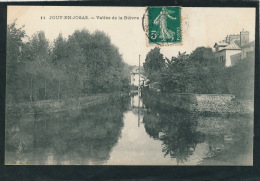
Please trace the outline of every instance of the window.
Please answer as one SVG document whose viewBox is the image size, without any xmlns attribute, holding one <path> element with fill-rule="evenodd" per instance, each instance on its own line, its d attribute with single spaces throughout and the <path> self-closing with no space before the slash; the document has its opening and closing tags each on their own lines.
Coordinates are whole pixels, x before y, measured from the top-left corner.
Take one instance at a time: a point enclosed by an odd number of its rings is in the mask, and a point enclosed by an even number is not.
<svg viewBox="0 0 260 181">
<path fill-rule="evenodd" d="M 221 56 L 220 58 L 220 62 L 224 62 L 224 56 Z"/>
</svg>

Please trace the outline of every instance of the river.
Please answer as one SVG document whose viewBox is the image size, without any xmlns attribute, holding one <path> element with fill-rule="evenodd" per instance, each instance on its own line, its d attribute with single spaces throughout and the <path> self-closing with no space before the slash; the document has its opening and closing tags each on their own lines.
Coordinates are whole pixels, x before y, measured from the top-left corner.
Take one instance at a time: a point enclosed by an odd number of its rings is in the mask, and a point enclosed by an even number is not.
<svg viewBox="0 0 260 181">
<path fill-rule="evenodd" d="M 106 103 L 85 109 L 79 109 L 52 113 L 15 115 L 6 113 L 6 129 L 5 164 L 10 165 L 252 165 L 253 161 L 253 120 L 252 115 L 204 115 L 162 106 L 159 107 L 148 98 L 139 98 L 137 94 L 130 97 L 110 100 Z"/>
</svg>

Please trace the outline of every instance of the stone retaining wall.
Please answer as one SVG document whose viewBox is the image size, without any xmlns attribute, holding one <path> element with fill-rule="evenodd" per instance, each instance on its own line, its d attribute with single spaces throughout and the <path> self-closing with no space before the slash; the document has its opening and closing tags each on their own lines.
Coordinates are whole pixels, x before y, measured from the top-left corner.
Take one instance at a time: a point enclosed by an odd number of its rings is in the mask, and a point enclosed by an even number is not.
<svg viewBox="0 0 260 181">
<path fill-rule="evenodd" d="M 237 100 L 233 94 L 198 94 L 184 93 L 179 94 L 161 93 L 154 93 L 150 94 L 149 92 L 149 97 L 151 96 L 156 98 L 158 103 L 163 106 L 166 107 L 174 107 L 188 110 L 189 111 L 207 112 L 218 113 L 253 113 L 254 109 L 253 108 L 253 101 L 243 101 Z"/>
<path fill-rule="evenodd" d="M 215 112 L 235 112 L 240 111 L 236 109 L 236 106 L 234 100 L 235 100 L 235 96 L 231 94 L 195 94 L 196 100 L 196 110 L 200 111 Z"/>
</svg>

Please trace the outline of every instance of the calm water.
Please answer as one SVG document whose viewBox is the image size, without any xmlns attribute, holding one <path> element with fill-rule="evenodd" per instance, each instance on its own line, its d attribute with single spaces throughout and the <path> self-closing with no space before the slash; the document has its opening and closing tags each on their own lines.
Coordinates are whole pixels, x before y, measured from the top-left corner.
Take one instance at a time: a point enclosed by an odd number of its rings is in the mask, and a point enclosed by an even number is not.
<svg viewBox="0 0 260 181">
<path fill-rule="evenodd" d="M 95 164 L 118 165 L 252 165 L 253 133 L 253 118 L 249 115 L 209 116 L 203 116 L 185 111 L 161 106 L 150 98 L 139 99 L 137 95 L 119 100 L 111 100 L 110 102 L 87 109 L 65 111 L 57 113 L 14 115 L 6 114 L 6 145 L 5 164 L 51 165 L 90 165 Z"/>
</svg>

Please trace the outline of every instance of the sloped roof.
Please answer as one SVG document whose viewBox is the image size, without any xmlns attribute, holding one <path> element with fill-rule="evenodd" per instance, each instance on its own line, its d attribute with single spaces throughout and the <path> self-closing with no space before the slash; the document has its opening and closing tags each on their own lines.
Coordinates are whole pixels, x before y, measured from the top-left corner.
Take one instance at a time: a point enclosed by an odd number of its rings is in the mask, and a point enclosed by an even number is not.
<svg viewBox="0 0 260 181">
<path fill-rule="evenodd" d="M 227 46 L 229 44 L 223 41 L 221 41 L 216 43 L 215 43 L 214 47 L 217 46 Z"/>
<path fill-rule="evenodd" d="M 240 43 L 238 39 L 235 40 L 230 43 L 230 44 L 223 48 L 223 50 L 241 50 L 241 47 L 239 45 Z"/>
<path fill-rule="evenodd" d="M 131 73 L 137 73 L 135 74 L 139 73 L 139 66 L 135 66 L 132 70 Z M 140 69 L 140 73 L 144 73 L 144 69 L 141 65 Z"/>
</svg>

